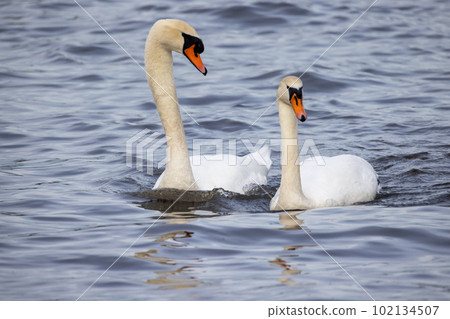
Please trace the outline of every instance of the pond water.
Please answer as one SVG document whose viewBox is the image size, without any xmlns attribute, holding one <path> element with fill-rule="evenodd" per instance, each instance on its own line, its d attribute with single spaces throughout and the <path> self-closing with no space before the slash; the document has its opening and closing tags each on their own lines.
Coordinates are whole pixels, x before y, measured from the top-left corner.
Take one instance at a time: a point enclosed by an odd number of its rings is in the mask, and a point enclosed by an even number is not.
<svg viewBox="0 0 450 319">
<path fill-rule="evenodd" d="M 450 6 L 448 1 L 378 1 L 363 15 L 373 1 L 232 1 L 228 0 L 208 1 L 77 1 L 128 52 L 129 56 L 73 1 L 4 1 L 0 3 L 0 256 L 0 300 L 447 300 L 450 296 L 449 148 L 450 72 L 448 65 L 450 54 Z M 286 75 L 302 75 L 307 121 L 299 125 L 299 142 L 311 141 L 321 155 L 355 154 L 368 160 L 378 172 L 382 189 L 375 201 L 361 205 L 284 213 L 268 211 L 269 201 L 280 183 L 280 146 L 272 145 L 272 166 L 266 188 L 241 197 L 220 191 L 207 202 L 172 207 L 136 196 L 136 192 L 151 189 L 164 167 L 156 167 L 151 175 L 127 163 L 126 142 L 141 131 L 164 134 L 142 67 L 145 40 L 152 23 L 161 18 L 183 19 L 195 27 L 206 46 L 202 58 L 209 72 L 205 78 L 182 55 L 174 55 L 175 80 L 189 147 L 194 139 L 236 140 L 238 155 L 248 153 L 244 140 L 279 139 L 280 133 L 275 96 L 279 81 Z M 162 161 L 164 153 L 163 146 L 155 156 Z"/>
</svg>

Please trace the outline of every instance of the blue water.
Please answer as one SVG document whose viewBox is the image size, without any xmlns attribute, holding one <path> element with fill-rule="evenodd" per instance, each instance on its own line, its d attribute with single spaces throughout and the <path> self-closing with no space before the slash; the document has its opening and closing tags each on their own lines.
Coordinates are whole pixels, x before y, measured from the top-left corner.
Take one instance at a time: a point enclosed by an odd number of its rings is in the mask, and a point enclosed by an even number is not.
<svg viewBox="0 0 450 319">
<path fill-rule="evenodd" d="M 226 300 L 424 300 L 448 300 L 450 296 L 449 145 L 450 96 L 448 63 L 450 56 L 450 5 L 448 1 L 379 1 L 324 53 L 373 1 L 203 1 L 78 1 L 137 62 L 139 66 L 74 2 L 68 1 L 1 1 L 0 10 L 0 300 Z M 156 168 L 152 176 L 126 165 L 126 141 L 144 129 L 164 133 L 142 67 L 145 38 L 151 26 L 158 18 L 180 18 L 195 26 L 206 47 L 202 57 L 209 74 L 204 78 L 182 55 L 174 55 L 176 85 L 181 106 L 191 115 L 181 112 L 188 140 L 205 138 L 236 139 L 239 155 L 248 152 L 240 140 L 275 139 L 280 137 L 275 95 L 279 81 L 286 75 L 303 75 L 304 101 L 309 120 L 299 125 L 299 141 L 312 140 L 322 155 L 355 154 L 365 158 L 377 169 L 383 189 L 375 201 L 357 206 L 310 210 L 290 215 L 268 211 L 270 197 L 262 191 L 246 196 L 218 195 L 204 205 L 172 207 L 168 212 L 157 202 L 140 198 L 133 194 L 152 187 L 163 168 Z M 274 145 L 267 192 L 273 196 L 280 181 L 280 151 Z"/>
</svg>

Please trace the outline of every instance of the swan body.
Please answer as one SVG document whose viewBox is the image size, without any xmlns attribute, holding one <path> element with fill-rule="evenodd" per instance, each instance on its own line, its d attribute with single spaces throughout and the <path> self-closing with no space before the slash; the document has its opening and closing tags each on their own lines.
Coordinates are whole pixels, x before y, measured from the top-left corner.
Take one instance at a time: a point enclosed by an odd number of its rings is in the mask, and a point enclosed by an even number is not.
<svg viewBox="0 0 450 319">
<path fill-rule="evenodd" d="M 266 184 L 268 171 L 271 164 L 269 148 L 263 148 L 258 151 L 259 154 L 253 153 L 243 157 L 228 155 L 210 155 L 198 157 L 189 157 L 185 133 L 180 113 L 173 75 L 173 64 L 172 51 L 185 55 L 189 60 L 202 74 L 206 75 L 207 71 L 200 57 L 204 49 L 203 44 L 196 31 L 184 21 L 172 19 L 164 19 L 156 22 L 150 30 L 145 47 L 145 62 L 147 77 L 166 136 L 167 144 L 167 160 L 165 170 L 155 184 L 154 188 L 168 188 L 186 190 L 210 190 L 214 188 L 221 188 L 243 194 L 250 184 Z"/>
<path fill-rule="evenodd" d="M 365 160 L 360 157 L 353 155 L 341 155 L 332 157 L 310 158 L 302 162 L 299 169 L 301 180 L 303 196 L 298 196 L 303 201 L 297 204 L 298 200 L 294 200 L 292 205 L 301 205 L 296 208 L 313 208 L 324 207 L 343 206 L 361 202 L 366 202 L 374 199 L 379 187 L 376 173 L 371 165 Z M 275 206 L 278 202 L 280 188 L 271 201 L 271 209 L 275 209 Z M 290 207 L 291 204 L 280 205 Z"/>
<path fill-rule="evenodd" d="M 270 205 L 271 210 L 309 209 L 323 207 L 344 206 L 373 200 L 380 189 L 377 174 L 371 165 L 363 158 L 353 155 L 341 155 L 333 157 L 313 157 L 299 163 L 298 158 L 299 153 L 297 132 L 298 126 L 298 121 L 306 121 L 306 114 L 303 107 L 302 96 L 302 81 L 296 77 L 288 76 L 281 81 L 277 94 L 282 140 L 282 174 L 280 187 L 272 199 Z"/>
<path fill-rule="evenodd" d="M 263 185 L 267 184 L 267 175 L 272 163 L 270 156 L 270 148 L 266 145 L 257 151 L 243 156 L 237 156 L 230 154 L 220 154 L 191 156 L 190 160 L 193 173 L 195 179 L 199 190 L 211 190 L 215 188 L 222 188 L 226 190 L 242 194 L 246 193 L 254 184 Z M 154 189 L 158 188 L 159 184 L 163 177 L 164 171 L 155 184 Z"/>
</svg>

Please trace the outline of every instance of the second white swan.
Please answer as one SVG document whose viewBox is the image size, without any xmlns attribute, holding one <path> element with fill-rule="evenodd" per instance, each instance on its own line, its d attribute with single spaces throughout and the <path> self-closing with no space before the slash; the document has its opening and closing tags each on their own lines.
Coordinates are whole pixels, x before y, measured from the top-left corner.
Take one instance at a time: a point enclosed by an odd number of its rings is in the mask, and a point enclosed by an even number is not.
<svg viewBox="0 0 450 319">
<path fill-rule="evenodd" d="M 299 165 L 298 126 L 298 119 L 302 122 L 306 120 L 307 116 L 303 106 L 303 82 L 295 76 L 288 76 L 281 81 L 277 93 L 282 142 L 282 173 L 280 186 L 270 203 L 270 210 L 287 210 L 350 205 L 356 203 L 372 201 L 379 190 L 378 176 L 373 168 L 366 160 L 354 155 L 341 155 L 333 157 L 321 157 L 321 163 L 314 158 L 310 158 Z"/>
</svg>

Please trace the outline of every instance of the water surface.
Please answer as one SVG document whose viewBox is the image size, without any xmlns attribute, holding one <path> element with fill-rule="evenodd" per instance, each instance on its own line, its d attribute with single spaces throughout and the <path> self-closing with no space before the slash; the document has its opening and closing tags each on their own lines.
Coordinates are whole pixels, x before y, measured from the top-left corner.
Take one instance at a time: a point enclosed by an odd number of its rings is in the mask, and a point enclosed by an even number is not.
<svg viewBox="0 0 450 319">
<path fill-rule="evenodd" d="M 379 1 L 310 68 L 311 64 L 351 25 L 373 1 L 279 1 L 275 2 L 255 1 L 79 1 L 82 5 L 140 65 L 136 63 L 80 9 L 74 1 L 1 1 L 0 6 L 0 190 L 0 300 L 128 300 L 416 300 L 448 300 L 450 294 L 449 151 L 449 109 L 450 8 L 448 1 Z M 149 175 L 126 165 L 125 142 L 143 129 L 164 133 L 143 72 L 143 49 L 148 30 L 157 19 L 169 17 L 186 20 L 196 28 L 206 47 L 202 57 L 209 74 L 204 78 L 182 55 L 174 55 L 177 90 L 181 106 L 191 115 L 182 114 L 189 146 L 196 138 L 236 139 L 238 154 L 249 152 L 241 140 L 276 139 L 280 137 L 275 95 L 279 81 L 286 75 L 302 75 L 307 121 L 299 125 L 299 141 L 312 140 L 322 155 L 355 154 L 366 158 L 378 171 L 383 190 L 374 202 L 356 206 L 294 212 L 289 215 L 268 211 L 270 198 L 262 189 L 247 196 L 218 195 L 204 205 L 173 207 L 164 215 L 165 207 L 132 194 L 152 187 L 163 168 Z M 272 146 L 273 163 L 266 192 L 273 195 L 280 181 L 280 148 Z M 101 274 L 122 256 L 99 280 Z"/>
</svg>

